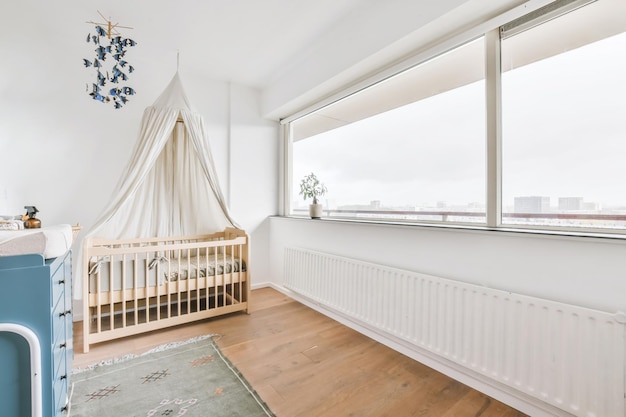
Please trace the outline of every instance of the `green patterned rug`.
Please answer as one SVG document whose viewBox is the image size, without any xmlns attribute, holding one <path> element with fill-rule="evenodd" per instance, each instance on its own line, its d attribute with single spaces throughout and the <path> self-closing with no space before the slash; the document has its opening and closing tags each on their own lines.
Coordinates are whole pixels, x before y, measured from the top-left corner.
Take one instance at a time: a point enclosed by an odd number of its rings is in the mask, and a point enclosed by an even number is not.
<svg viewBox="0 0 626 417">
<path fill-rule="evenodd" d="M 83 370 L 74 370 L 71 380 L 71 396 L 69 417 L 142 417 L 147 416 L 226 417 L 274 417 L 274 415 L 238 371 L 222 354 L 210 335 L 180 343 L 163 346 L 139 356 L 125 358 L 110 364 L 101 363 Z"/>
</svg>

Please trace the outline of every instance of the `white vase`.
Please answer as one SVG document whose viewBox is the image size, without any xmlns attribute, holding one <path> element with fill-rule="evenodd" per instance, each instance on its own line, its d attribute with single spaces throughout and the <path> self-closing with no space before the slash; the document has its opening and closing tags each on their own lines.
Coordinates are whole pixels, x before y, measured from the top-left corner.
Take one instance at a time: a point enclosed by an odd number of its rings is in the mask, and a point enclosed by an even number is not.
<svg viewBox="0 0 626 417">
<path fill-rule="evenodd" d="M 322 217 L 323 210 L 322 208 L 322 204 L 318 203 L 316 204 L 310 204 L 309 208 L 310 216 L 313 219 L 318 219 Z"/>
</svg>

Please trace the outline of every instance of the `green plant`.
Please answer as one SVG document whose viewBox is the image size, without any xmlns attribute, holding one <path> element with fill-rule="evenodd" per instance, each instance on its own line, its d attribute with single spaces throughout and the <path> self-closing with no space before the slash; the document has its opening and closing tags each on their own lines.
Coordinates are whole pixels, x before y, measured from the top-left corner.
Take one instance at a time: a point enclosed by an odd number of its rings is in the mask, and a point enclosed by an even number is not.
<svg viewBox="0 0 626 417">
<path fill-rule="evenodd" d="M 303 178 L 300 184 L 300 194 L 303 196 L 304 200 L 311 198 L 313 199 L 313 204 L 318 204 L 317 198 L 322 196 L 326 194 L 327 190 L 326 186 L 318 180 L 314 173 L 311 173 Z"/>
</svg>

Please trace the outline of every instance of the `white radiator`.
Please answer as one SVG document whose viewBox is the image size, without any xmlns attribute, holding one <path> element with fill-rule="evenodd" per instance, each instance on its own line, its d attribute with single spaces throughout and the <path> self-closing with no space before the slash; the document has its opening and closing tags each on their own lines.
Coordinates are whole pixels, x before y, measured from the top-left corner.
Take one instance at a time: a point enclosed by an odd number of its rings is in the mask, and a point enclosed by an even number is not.
<svg viewBox="0 0 626 417">
<path fill-rule="evenodd" d="M 428 351 L 525 394 L 577 416 L 594 417 L 624 417 L 625 341 L 624 315 L 607 313 L 502 291 L 299 248 L 285 248 L 285 287 L 358 323 L 403 340 L 420 350 Z"/>
</svg>

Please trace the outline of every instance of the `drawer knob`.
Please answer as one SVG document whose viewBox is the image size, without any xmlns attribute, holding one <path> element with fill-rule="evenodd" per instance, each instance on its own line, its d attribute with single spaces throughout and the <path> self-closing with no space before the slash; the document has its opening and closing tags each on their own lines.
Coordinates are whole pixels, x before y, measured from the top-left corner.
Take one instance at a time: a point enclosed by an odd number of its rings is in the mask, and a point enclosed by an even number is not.
<svg viewBox="0 0 626 417">
<path fill-rule="evenodd" d="M 71 310 L 68 310 L 59 314 L 60 317 L 65 317 L 63 316 L 69 315 L 71 314 Z"/>
<path fill-rule="evenodd" d="M 65 280 L 63 279 L 61 280 L 59 280 L 59 284 L 61 285 L 65 284 Z"/>
<path fill-rule="evenodd" d="M 65 374 L 66 375 L 62 375 L 60 378 L 60 380 L 62 380 L 67 379 L 67 375 Z"/>
<path fill-rule="evenodd" d="M 65 343 L 60 344 L 60 348 L 65 349 L 67 347 L 67 343 L 63 342 Z"/>
</svg>

